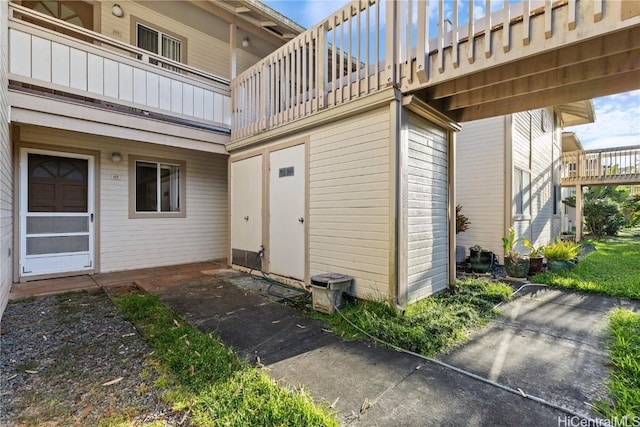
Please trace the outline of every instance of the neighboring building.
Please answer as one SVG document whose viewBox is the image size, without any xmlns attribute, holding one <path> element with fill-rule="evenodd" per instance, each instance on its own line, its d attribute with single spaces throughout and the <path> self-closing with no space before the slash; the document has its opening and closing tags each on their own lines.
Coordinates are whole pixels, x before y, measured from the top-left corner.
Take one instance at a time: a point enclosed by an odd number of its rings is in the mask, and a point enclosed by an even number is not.
<svg viewBox="0 0 640 427">
<path fill-rule="evenodd" d="M 517 236 L 527 238 L 536 246 L 549 243 L 563 231 L 564 204 L 562 204 L 560 158 L 563 150 L 571 149 L 562 134 L 562 129 L 568 126 L 593 122 L 595 119 L 591 100 L 556 107 L 529 111 L 465 123 L 456 140 L 456 181 L 457 187 L 456 202 L 462 205 L 462 212 L 471 222 L 468 230 L 457 235 L 457 244 L 468 248 L 477 244 L 494 252 L 502 263 L 503 251 L 501 237 L 508 235 L 509 228 L 514 227 Z"/>
<path fill-rule="evenodd" d="M 576 228 L 576 214 L 575 197 L 576 191 L 575 187 L 569 187 L 563 186 L 561 195 L 563 208 L 562 215 L 563 213 L 562 232 L 565 233 L 574 233 Z M 575 132 L 562 132 L 562 154 L 567 153 L 583 151 L 583 147 Z M 568 165 L 569 173 L 577 171 L 577 164 Z"/>
<path fill-rule="evenodd" d="M 56 1 L 22 1 L 1 4 L 2 65 L 0 85 L 0 133 L 2 137 L 1 248 L 0 314 L 4 309 L 11 283 L 54 276 L 106 272 L 228 258 L 228 188 L 226 144 L 230 141 L 231 110 L 229 80 L 300 32 L 302 28 L 263 5 L 239 8 L 232 2 L 160 1 L 156 2 Z"/>
</svg>

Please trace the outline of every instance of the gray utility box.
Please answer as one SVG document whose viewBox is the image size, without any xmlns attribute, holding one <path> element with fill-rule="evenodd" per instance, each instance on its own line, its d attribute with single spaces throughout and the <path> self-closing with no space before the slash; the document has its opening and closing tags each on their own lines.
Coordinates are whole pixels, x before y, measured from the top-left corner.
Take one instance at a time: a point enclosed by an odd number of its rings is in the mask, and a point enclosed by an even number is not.
<svg viewBox="0 0 640 427">
<path fill-rule="evenodd" d="M 349 292 L 354 277 L 337 273 L 325 273 L 323 274 L 315 275 L 311 277 L 312 296 L 312 301 L 313 309 L 317 311 L 329 314 L 333 313 L 335 309 L 342 306 L 342 292 Z"/>
</svg>

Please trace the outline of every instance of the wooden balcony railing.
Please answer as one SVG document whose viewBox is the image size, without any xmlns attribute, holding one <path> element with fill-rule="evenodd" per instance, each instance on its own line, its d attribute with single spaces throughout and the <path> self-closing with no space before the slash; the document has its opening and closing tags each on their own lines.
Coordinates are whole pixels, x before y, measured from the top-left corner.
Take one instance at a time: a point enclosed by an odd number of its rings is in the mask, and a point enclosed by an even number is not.
<svg viewBox="0 0 640 427">
<path fill-rule="evenodd" d="M 626 184 L 640 184 L 640 146 L 635 146 L 606 149 L 568 152 L 562 154 L 562 184 L 567 185 Z"/>
<path fill-rule="evenodd" d="M 232 140 L 238 140 L 310 115 L 318 111 L 363 97 L 387 87 L 394 86 L 406 93 L 511 62 L 603 33 L 621 28 L 619 10 L 613 10 L 618 1 L 594 0 L 587 1 L 567 0 L 525 0 L 514 4 L 509 0 L 499 2 L 488 0 L 443 0 L 427 2 L 423 0 L 384 1 L 376 0 L 357 0 L 333 14 L 259 62 L 232 81 L 233 111 Z M 476 8 L 488 11 L 478 18 Z M 632 25 L 632 20 L 627 20 L 624 25 Z M 607 13 L 603 12 L 605 2 L 608 8 Z M 492 9 L 497 4 L 500 10 Z"/>
<path fill-rule="evenodd" d="M 231 102 L 229 81 L 197 69 L 62 21 L 18 5 L 9 4 L 9 80 L 15 82 L 71 95 L 103 101 L 107 103 L 180 118 L 187 121 L 229 130 L 231 123 Z"/>
</svg>

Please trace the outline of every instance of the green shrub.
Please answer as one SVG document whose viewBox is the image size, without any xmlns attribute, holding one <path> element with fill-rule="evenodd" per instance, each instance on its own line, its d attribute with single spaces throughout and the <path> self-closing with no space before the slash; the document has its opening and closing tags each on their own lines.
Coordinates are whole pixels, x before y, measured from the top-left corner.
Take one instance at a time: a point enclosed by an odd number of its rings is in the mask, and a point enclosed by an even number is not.
<svg viewBox="0 0 640 427">
<path fill-rule="evenodd" d="M 623 202 L 622 207 L 623 214 L 626 220 L 627 226 L 631 227 L 635 226 L 640 225 L 640 194 L 635 194 L 625 201 Z"/>
<path fill-rule="evenodd" d="M 608 198 L 598 198 L 596 199 L 589 199 L 585 200 L 583 211 L 587 230 L 593 235 L 597 237 L 602 237 L 608 235 L 615 235 L 626 223 L 624 216 L 619 207 L 618 203 Z"/>
<path fill-rule="evenodd" d="M 570 241 L 555 240 L 557 241 L 548 245 L 543 248 L 542 252 L 545 258 L 549 260 L 560 261 L 568 261 L 576 258 L 579 254 L 580 248 L 580 244 Z"/>
</svg>

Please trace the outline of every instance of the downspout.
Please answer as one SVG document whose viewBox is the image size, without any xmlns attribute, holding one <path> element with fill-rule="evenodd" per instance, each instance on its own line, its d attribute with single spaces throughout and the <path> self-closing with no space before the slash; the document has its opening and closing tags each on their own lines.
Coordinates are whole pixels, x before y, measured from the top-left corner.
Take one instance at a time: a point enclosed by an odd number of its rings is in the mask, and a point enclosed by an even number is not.
<svg viewBox="0 0 640 427">
<path fill-rule="evenodd" d="M 406 310 L 407 296 L 406 270 L 403 266 L 406 259 L 404 252 L 404 243 L 406 239 L 402 231 L 406 224 L 403 213 L 404 177 L 403 171 L 405 163 L 403 157 L 406 153 L 402 148 L 406 135 L 404 131 L 406 118 L 403 113 L 402 102 L 402 95 L 399 90 L 395 90 L 396 95 L 390 106 L 390 144 L 393 155 L 393 171 L 390 175 L 394 182 L 394 194 L 391 201 L 393 205 L 393 232 L 394 240 L 391 265 L 394 283 L 393 291 L 394 295 L 394 305 L 397 312 L 402 313 Z"/>
<path fill-rule="evenodd" d="M 449 221 L 448 238 L 449 242 L 448 253 L 449 272 L 448 287 L 451 294 L 456 293 L 456 203 L 456 166 L 455 162 L 456 154 L 455 145 L 457 132 L 454 130 L 448 130 L 448 166 L 447 170 L 448 176 L 448 213 Z"/>
<path fill-rule="evenodd" d="M 509 236 L 509 230 L 513 225 L 512 221 L 513 219 L 513 163 L 513 114 L 509 114 L 505 116 L 504 127 L 504 189 L 503 193 L 504 211 L 503 222 L 503 236 Z"/>
</svg>

